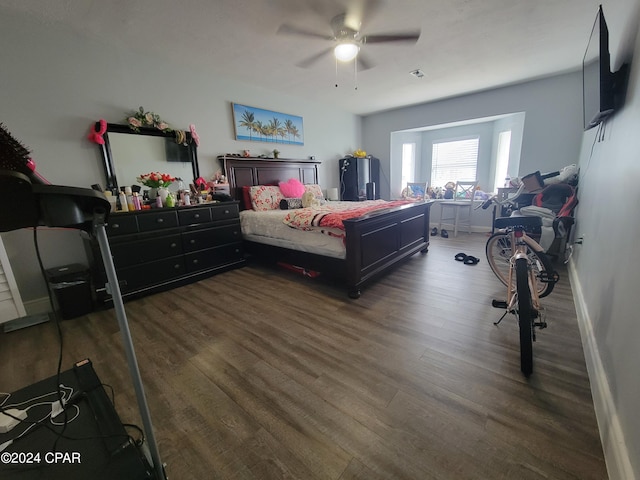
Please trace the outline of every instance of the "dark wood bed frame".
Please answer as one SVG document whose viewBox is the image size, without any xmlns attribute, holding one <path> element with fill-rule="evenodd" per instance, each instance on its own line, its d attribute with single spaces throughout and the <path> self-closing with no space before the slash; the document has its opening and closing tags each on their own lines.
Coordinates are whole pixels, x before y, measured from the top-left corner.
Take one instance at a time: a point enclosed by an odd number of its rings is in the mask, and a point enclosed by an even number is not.
<svg viewBox="0 0 640 480">
<path fill-rule="evenodd" d="M 272 259 L 337 277 L 345 280 L 349 297 L 358 298 L 361 293 L 360 288 L 367 281 L 382 274 L 404 259 L 418 252 L 426 253 L 429 245 L 429 219 L 431 202 L 404 205 L 373 213 L 357 218 L 344 221 L 346 236 L 346 260 L 245 241 L 246 252 L 259 258 Z M 321 162 L 300 160 L 248 158 L 223 156 L 219 157 L 230 185 L 230 195 L 242 203 L 242 187 L 257 185 L 277 185 L 279 181 L 285 181 L 291 178 L 298 178 L 303 184 L 318 184 L 318 166 Z"/>
</svg>

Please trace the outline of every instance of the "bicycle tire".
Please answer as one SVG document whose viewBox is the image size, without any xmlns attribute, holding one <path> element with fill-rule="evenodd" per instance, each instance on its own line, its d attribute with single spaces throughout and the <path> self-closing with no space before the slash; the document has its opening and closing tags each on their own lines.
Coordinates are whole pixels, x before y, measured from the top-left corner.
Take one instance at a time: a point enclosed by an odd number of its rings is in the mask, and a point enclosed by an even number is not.
<svg viewBox="0 0 640 480">
<path fill-rule="evenodd" d="M 518 302 L 518 308 L 517 312 L 519 329 L 520 343 L 521 370 L 525 377 L 529 377 L 533 369 L 533 354 L 532 350 L 534 313 L 529 284 L 529 264 L 527 258 L 520 258 L 515 261 L 516 283 Z"/>
<path fill-rule="evenodd" d="M 510 265 L 510 259 L 512 255 L 511 246 L 511 238 L 509 233 L 497 232 L 492 235 L 487 241 L 486 246 L 486 255 L 488 263 L 493 272 L 503 285 L 508 286 L 508 282 Z M 533 250 L 527 245 L 527 254 L 534 269 L 534 274 L 539 277 L 540 271 L 539 265 L 541 265 L 543 270 L 547 272 L 553 272 L 554 270 L 551 261 L 547 255 L 542 252 L 537 252 Z M 538 297 L 542 298 L 550 294 L 554 287 L 554 283 L 544 282 L 537 282 L 538 290 Z M 515 288 L 515 280 L 511 288 Z"/>
</svg>

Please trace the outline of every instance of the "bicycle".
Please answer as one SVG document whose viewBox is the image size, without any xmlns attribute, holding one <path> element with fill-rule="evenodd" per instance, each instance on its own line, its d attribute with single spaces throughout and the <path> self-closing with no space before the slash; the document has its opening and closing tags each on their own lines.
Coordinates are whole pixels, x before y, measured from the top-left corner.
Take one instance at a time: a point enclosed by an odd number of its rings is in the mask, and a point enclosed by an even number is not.
<svg viewBox="0 0 640 480">
<path fill-rule="evenodd" d="M 527 234 L 527 230 L 542 227 L 541 217 L 511 216 L 494 219 L 494 228 L 499 230 L 492 234 L 486 245 L 486 256 L 492 271 L 507 288 L 506 301 L 492 300 L 492 306 L 505 309 L 504 313 L 495 325 L 499 324 L 509 312 L 517 317 L 519 329 L 521 361 L 521 371 L 528 378 L 533 370 L 533 343 L 536 339 L 536 328 L 543 329 L 547 327 L 540 299 L 550 294 L 559 279 L 559 275 L 553 268 L 551 261 L 539 244 Z M 513 202 L 514 198 L 501 202 L 494 196 L 483 203 L 481 208 L 486 209 L 493 201 L 499 205 Z"/>
</svg>

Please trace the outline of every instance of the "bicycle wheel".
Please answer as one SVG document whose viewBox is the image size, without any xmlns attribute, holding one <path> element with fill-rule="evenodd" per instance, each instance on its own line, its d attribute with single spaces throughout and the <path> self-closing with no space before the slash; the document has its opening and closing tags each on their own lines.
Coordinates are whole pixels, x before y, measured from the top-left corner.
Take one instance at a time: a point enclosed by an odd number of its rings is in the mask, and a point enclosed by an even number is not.
<svg viewBox="0 0 640 480">
<path fill-rule="evenodd" d="M 486 246 L 486 254 L 489 265 L 493 272 L 506 287 L 508 283 L 510 264 L 510 259 L 512 255 L 511 242 L 511 236 L 507 233 L 499 232 L 492 235 L 488 240 Z M 551 261 L 544 253 L 534 251 L 527 245 L 527 254 L 534 271 L 534 275 L 538 276 L 542 270 L 549 272 L 554 271 Z M 538 296 L 541 298 L 550 294 L 553 291 L 554 283 L 537 282 Z M 512 288 L 515 288 L 515 278 L 513 282 Z"/>
<path fill-rule="evenodd" d="M 517 312 L 520 338 L 521 368 L 522 373 L 527 377 L 532 373 L 533 363 L 532 347 L 534 314 L 529 283 L 528 261 L 524 258 L 520 258 L 515 261 L 516 281 L 518 303 L 518 308 Z"/>
</svg>

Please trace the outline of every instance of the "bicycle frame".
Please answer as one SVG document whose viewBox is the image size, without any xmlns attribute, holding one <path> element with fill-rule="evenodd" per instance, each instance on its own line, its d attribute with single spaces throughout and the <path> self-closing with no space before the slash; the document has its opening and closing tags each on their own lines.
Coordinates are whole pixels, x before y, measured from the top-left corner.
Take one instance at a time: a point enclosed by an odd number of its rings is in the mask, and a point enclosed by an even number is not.
<svg viewBox="0 0 640 480">
<path fill-rule="evenodd" d="M 530 265 L 531 260 L 526 252 L 527 245 L 533 250 L 539 252 L 543 252 L 542 248 L 535 240 L 528 236 L 524 230 L 519 228 L 513 228 L 510 232 L 512 251 L 512 255 L 510 259 L 509 280 L 507 290 L 507 311 L 513 310 L 517 301 L 517 297 L 514 278 L 515 266 L 515 261 L 520 258 L 525 258 Z M 535 310 L 540 310 L 540 298 L 538 294 L 537 279 L 532 268 L 529 268 L 529 285 L 531 293 L 532 305 Z"/>
</svg>

